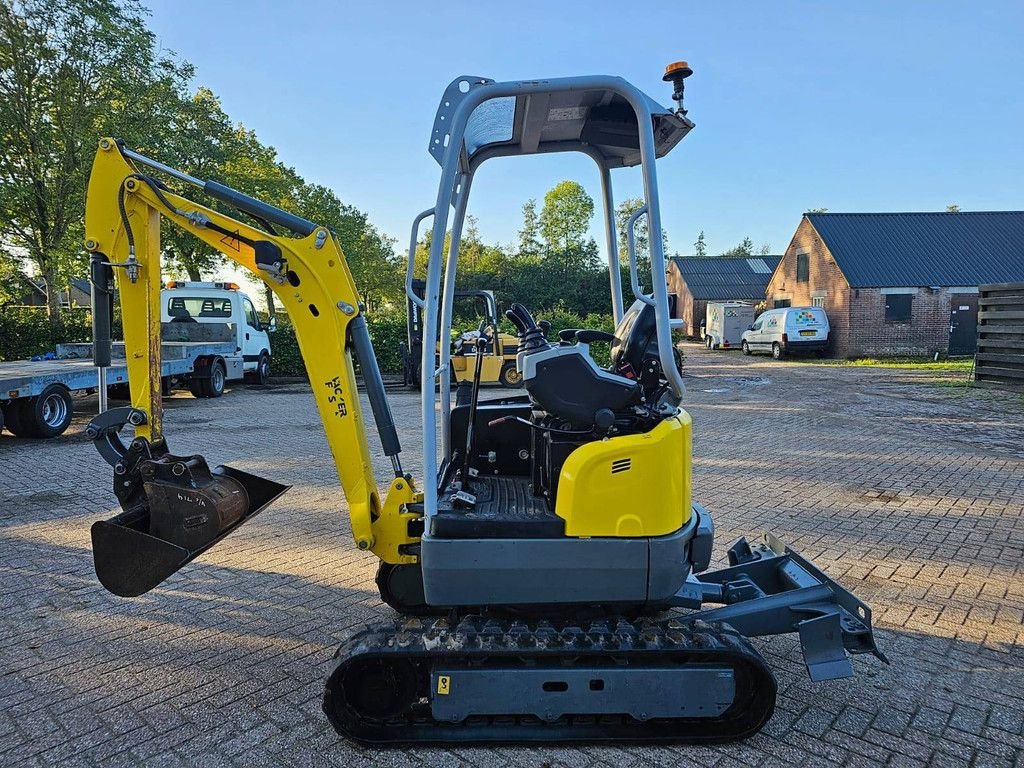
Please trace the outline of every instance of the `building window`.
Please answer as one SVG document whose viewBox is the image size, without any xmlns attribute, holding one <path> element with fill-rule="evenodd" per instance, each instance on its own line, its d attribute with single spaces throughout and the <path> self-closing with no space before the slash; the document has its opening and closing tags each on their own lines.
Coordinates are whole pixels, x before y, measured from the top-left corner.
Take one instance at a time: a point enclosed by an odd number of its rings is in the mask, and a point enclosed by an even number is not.
<svg viewBox="0 0 1024 768">
<path fill-rule="evenodd" d="M 897 322 L 910 323 L 912 314 L 912 306 L 913 294 L 890 294 L 882 296 L 885 302 L 885 322 Z"/>
<path fill-rule="evenodd" d="M 821 296 L 812 297 L 812 306 L 822 308 L 824 307 L 825 297 Z"/>
<path fill-rule="evenodd" d="M 796 278 L 797 282 L 809 282 L 809 254 L 797 254 L 797 271 Z"/>
<path fill-rule="evenodd" d="M 791 306 L 791 299 L 775 299 L 774 302 L 774 308 L 786 308 Z"/>
</svg>

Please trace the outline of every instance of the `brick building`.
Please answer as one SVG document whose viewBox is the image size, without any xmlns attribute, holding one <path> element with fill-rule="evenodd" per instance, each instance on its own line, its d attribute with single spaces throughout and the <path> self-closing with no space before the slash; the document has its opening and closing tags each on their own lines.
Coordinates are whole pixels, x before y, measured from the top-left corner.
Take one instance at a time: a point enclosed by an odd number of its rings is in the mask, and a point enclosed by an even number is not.
<svg viewBox="0 0 1024 768">
<path fill-rule="evenodd" d="M 685 334 L 691 337 L 699 337 L 699 329 L 705 317 L 707 301 L 747 301 L 756 306 L 764 301 L 767 284 L 781 257 L 777 254 L 751 257 L 677 257 L 672 259 L 668 269 L 667 279 L 669 293 L 676 296 L 675 317 L 685 320 Z"/>
<path fill-rule="evenodd" d="M 1024 211 L 999 212 L 873 213 L 806 213 L 766 288 L 767 306 L 824 306 L 832 326 L 833 355 L 841 357 L 905 354 L 974 354 L 976 338 L 978 284 L 1024 280 Z"/>
</svg>

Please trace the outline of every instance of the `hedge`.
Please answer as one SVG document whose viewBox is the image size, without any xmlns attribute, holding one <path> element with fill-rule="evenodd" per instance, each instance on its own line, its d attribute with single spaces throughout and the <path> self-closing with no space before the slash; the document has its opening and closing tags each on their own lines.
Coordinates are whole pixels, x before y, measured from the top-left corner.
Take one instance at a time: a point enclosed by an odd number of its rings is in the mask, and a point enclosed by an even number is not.
<svg viewBox="0 0 1024 768">
<path fill-rule="evenodd" d="M 49 320 L 46 307 L 18 306 L 0 308 L 0 361 L 25 360 L 33 356 L 55 351 L 58 343 L 91 341 L 91 312 L 87 309 L 62 310 L 54 321 Z"/>
<path fill-rule="evenodd" d="M 45 307 L 0 307 L 0 361 L 21 360 L 56 350 L 57 343 L 91 342 L 91 312 L 87 309 L 64 310 L 53 323 L 48 319 Z M 380 368 L 384 374 L 401 374 L 400 344 L 406 340 L 406 317 L 402 310 L 386 310 L 367 314 L 367 322 Z M 306 377 L 306 373 L 294 331 L 287 315 L 279 314 L 277 329 L 271 337 L 273 356 L 274 375 Z M 551 322 L 551 338 L 557 338 L 557 332 L 566 328 L 590 328 L 612 332 L 614 324 L 610 315 L 591 314 L 585 318 L 563 307 L 539 312 L 536 319 Z M 595 358 L 600 364 L 607 364 L 608 345 L 596 344 L 591 348 Z M 476 328 L 478 320 L 473 318 L 457 318 L 453 324 L 456 329 Z M 120 337 L 120 316 L 116 311 L 114 321 L 114 337 Z M 513 334 L 512 326 L 502 318 L 502 330 Z"/>
<path fill-rule="evenodd" d="M 382 372 L 386 374 L 402 373 L 402 366 L 399 345 L 406 340 L 406 322 L 404 312 L 384 311 L 366 314 L 367 323 L 378 362 Z M 275 375 L 286 376 L 307 376 L 293 327 L 287 315 L 278 315 L 277 329 L 271 337 L 271 345 L 273 353 L 273 370 Z"/>
</svg>

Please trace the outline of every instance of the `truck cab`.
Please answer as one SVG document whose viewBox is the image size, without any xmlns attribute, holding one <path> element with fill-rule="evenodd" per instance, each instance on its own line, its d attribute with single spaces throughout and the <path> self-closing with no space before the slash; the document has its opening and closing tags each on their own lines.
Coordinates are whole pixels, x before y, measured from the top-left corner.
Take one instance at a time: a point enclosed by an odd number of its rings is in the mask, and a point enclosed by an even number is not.
<svg viewBox="0 0 1024 768">
<path fill-rule="evenodd" d="M 233 359 L 225 358 L 229 373 L 240 371 L 263 383 L 269 378 L 271 349 L 269 335 L 273 325 L 261 322 L 252 300 L 233 282 L 169 281 L 161 292 L 161 322 L 170 325 L 172 335 L 179 333 L 192 341 L 205 340 L 214 328 L 193 331 L 186 326 L 193 324 L 224 327 L 235 342 L 237 354 Z"/>
</svg>

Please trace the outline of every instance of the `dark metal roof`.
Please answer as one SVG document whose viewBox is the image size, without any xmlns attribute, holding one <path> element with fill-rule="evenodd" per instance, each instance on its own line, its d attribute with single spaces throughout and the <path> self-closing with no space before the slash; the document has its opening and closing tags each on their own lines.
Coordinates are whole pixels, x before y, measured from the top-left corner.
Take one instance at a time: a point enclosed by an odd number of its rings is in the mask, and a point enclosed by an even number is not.
<svg viewBox="0 0 1024 768">
<path fill-rule="evenodd" d="M 973 286 L 986 283 L 1024 281 L 1024 211 L 995 212 L 835 213 L 809 213 L 805 215 L 822 239 L 852 287 Z"/>
<path fill-rule="evenodd" d="M 781 258 L 778 254 L 746 257 L 675 257 L 673 261 L 694 298 L 700 300 L 764 300 L 768 283 Z"/>
</svg>

